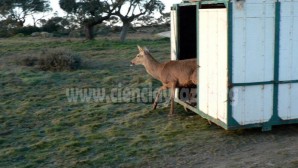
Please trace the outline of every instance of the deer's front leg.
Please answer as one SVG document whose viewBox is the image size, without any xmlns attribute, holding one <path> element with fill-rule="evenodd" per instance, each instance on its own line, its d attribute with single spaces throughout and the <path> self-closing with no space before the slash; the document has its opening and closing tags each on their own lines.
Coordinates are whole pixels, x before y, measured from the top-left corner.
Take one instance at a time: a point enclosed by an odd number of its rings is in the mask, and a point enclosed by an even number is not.
<svg viewBox="0 0 298 168">
<path fill-rule="evenodd" d="M 163 87 L 160 87 L 156 96 L 155 100 L 153 104 L 153 110 L 155 110 L 157 106 L 159 98 L 161 91 L 167 89 L 165 86 L 161 86 Z"/>
</svg>

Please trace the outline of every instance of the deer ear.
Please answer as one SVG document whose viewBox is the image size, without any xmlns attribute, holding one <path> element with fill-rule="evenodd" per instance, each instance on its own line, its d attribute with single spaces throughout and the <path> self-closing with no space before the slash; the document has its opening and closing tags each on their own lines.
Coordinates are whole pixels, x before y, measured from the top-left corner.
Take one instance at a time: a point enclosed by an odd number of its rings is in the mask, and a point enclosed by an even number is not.
<svg viewBox="0 0 298 168">
<path fill-rule="evenodd" d="M 149 53 L 149 49 L 146 47 L 144 47 L 143 50 L 144 52 Z"/>
<path fill-rule="evenodd" d="M 139 50 L 139 52 L 144 52 L 143 48 L 138 45 L 137 46 Z"/>
</svg>

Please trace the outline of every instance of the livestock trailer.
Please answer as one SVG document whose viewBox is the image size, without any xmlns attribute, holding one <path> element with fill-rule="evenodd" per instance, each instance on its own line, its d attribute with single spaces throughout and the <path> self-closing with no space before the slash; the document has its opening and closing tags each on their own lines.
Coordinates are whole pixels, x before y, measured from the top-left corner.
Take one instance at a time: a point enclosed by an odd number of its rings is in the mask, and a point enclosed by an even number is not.
<svg viewBox="0 0 298 168">
<path fill-rule="evenodd" d="M 199 1 L 186 1 L 172 6 L 171 13 L 171 59 L 176 60 L 196 58 L 199 66 L 196 105 L 192 105 L 182 100 L 185 93 L 180 89 L 174 100 L 214 123 L 228 130 L 243 128 L 262 127 L 263 131 L 270 130 L 275 125 L 298 123 L 298 0 L 201 0 Z"/>
</svg>

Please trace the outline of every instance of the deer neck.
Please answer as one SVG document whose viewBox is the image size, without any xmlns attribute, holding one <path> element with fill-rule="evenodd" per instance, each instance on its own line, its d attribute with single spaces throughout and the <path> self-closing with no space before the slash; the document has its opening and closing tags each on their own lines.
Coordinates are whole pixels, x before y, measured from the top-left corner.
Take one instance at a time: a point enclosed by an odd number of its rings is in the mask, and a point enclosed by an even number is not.
<svg viewBox="0 0 298 168">
<path fill-rule="evenodd" d="M 144 62 L 144 66 L 147 72 L 148 73 L 154 78 L 159 80 L 160 78 L 160 66 L 161 64 L 157 61 L 150 55 L 148 55 L 146 61 Z"/>
</svg>

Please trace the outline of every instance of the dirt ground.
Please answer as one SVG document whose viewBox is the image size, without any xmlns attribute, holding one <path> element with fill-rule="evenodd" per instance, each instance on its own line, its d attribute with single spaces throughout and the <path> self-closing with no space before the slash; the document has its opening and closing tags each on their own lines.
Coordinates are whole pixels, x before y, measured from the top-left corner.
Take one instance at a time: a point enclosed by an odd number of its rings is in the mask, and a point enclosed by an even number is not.
<svg viewBox="0 0 298 168">
<path fill-rule="evenodd" d="M 166 156 L 156 163 L 156 165 L 164 165 L 161 167 L 208 167 L 212 168 L 215 167 L 222 168 L 231 167 L 236 168 L 272 167 L 287 167 L 294 168 L 298 167 L 298 125 L 289 125 L 273 127 L 273 130 L 268 132 L 262 132 L 260 128 L 228 132 L 214 127 L 218 127 L 214 125 L 210 127 L 213 132 L 214 130 L 214 136 L 209 139 L 206 139 L 205 144 L 201 145 L 195 145 L 190 149 L 182 149 L 177 151 L 174 155 L 174 157 L 170 157 Z"/>
</svg>

